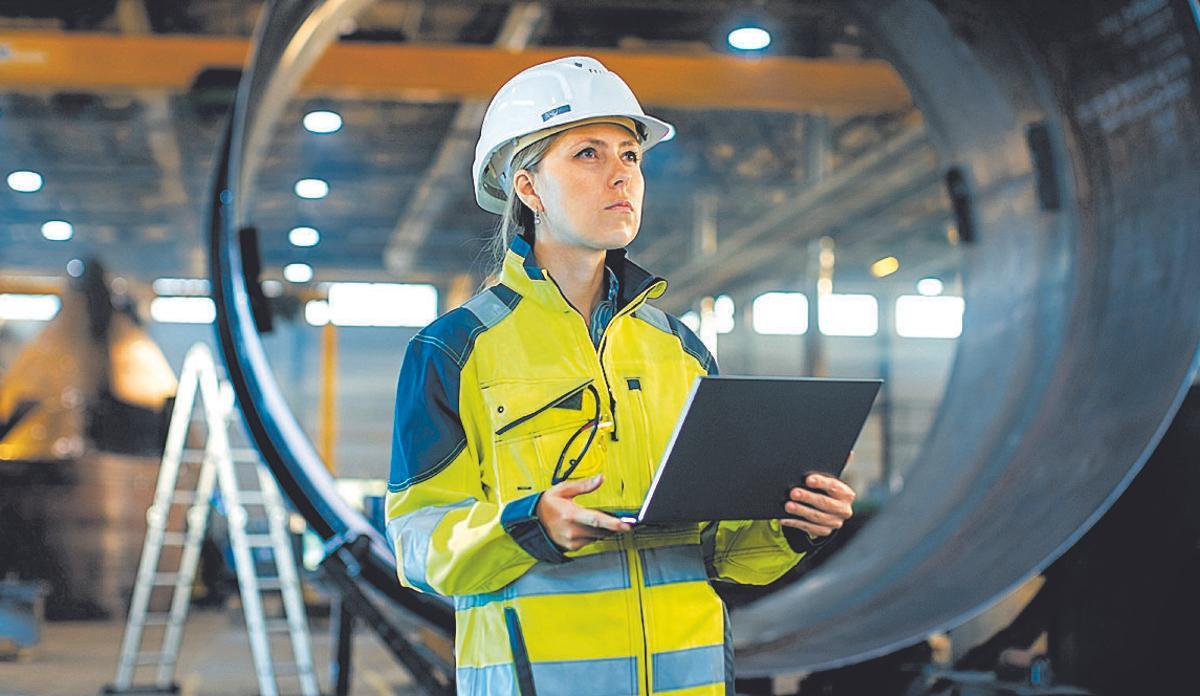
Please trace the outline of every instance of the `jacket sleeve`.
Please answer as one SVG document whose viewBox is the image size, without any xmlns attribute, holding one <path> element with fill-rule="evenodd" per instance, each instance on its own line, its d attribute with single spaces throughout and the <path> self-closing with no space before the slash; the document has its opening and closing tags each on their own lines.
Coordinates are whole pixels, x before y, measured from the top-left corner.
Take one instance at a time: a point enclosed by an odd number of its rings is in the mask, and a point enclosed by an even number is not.
<svg viewBox="0 0 1200 696">
<path fill-rule="evenodd" d="M 712 524 L 702 532 L 702 538 L 706 538 L 706 558 L 712 578 L 741 584 L 764 585 L 779 579 L 801 560 L 824 544 L 830 537 L 813 539 L 804 531 L 782 526 L 778 520 L 757 520 L 753 521 L 726 521 Z"/>
<path fill-rule="evenodd" d="M 474 383 L 451 347 L 435 336 L 420 333 L 409 343 L 398 381 L 386 510 L 387 534 L 397 558 L 398 576 L 403 585 L 420 591 L 448 595 L 464 595 L 494 591 L 512 582 L 538 561 L 563 562 L 567 559 L 547 536 L 534 512 L 541 492 L 503 504 L 488 501 L 483 492 L 477 446 L 472 442 L 460 411 L 460 395 Z"/>
</svg>

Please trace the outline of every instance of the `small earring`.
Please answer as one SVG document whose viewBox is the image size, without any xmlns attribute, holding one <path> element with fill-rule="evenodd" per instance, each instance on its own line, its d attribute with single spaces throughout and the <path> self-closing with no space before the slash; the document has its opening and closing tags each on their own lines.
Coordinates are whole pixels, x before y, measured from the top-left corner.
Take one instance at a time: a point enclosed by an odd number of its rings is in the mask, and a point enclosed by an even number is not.
<svg viewBox="0 0 1200 696">
<path fill-rule="evenodd" d="M 537 210 L 533 210 L 534 224 L 536 225 L 541 224 L 541 212 Z"/>
</svg>

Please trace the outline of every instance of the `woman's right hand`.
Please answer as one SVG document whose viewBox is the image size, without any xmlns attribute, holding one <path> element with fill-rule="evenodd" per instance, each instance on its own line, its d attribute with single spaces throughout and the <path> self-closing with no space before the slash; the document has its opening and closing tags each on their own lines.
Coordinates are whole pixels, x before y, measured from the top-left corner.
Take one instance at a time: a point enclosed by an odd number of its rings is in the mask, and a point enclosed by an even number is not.
<svg viewBox="0 0 1200 696">
<path fill-rule="evenodd" d="M 541 523 L 553 542 L 561 548 L 570 551 L 577 550 L 590 543 L 616 533 L 631 532 L 632 526 L 604 512 L 580 506 L 573 501 L 574 497 L 597 490 L 603 480 L 603 475 L 599 474 L 588 479 L 564 481 L 546 490 L 538 502 L 536 513 Z"/>
</svg>

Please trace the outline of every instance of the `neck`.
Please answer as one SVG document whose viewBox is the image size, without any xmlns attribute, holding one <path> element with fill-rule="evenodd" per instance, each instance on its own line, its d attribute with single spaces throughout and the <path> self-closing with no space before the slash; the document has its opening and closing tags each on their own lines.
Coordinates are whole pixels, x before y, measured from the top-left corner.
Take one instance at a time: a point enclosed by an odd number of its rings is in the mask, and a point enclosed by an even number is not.
<svg viewBox="0 0 1200 696">
<path fill-rule="evenodd" d="M 586 322 L 599 300 L 603 288 L 605 251 L 585 248 L 558 242 L 554 240 L 537 238 L 534 244 L 534 255 L 538 264 L 547 269 L 561 289 L 566 298 L 582 315 Z"/>
</svg>

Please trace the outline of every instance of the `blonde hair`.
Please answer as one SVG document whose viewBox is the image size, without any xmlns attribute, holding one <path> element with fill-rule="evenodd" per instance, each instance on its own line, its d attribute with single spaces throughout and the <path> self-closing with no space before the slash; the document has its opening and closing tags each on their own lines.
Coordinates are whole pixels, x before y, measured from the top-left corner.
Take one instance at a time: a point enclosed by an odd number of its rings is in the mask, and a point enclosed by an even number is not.
<svg viewBox="0 0 1200 696">
<path fill-rule="evenodd" d="M 534 218 L 532 210 L 515 194 L 514 174 L 523 168 L 534 172 L 557 136 L 540 139 L 528 145 L 514 155 L 510 165 L 506 185 L 507 201 L 499 224 L 488 244 L 489 255 L 491 263 L 489 278 L 498 277 L 508 248 L 513 238 L 520 233 L 532 240 L 534 233 Z"/>
</svg>

